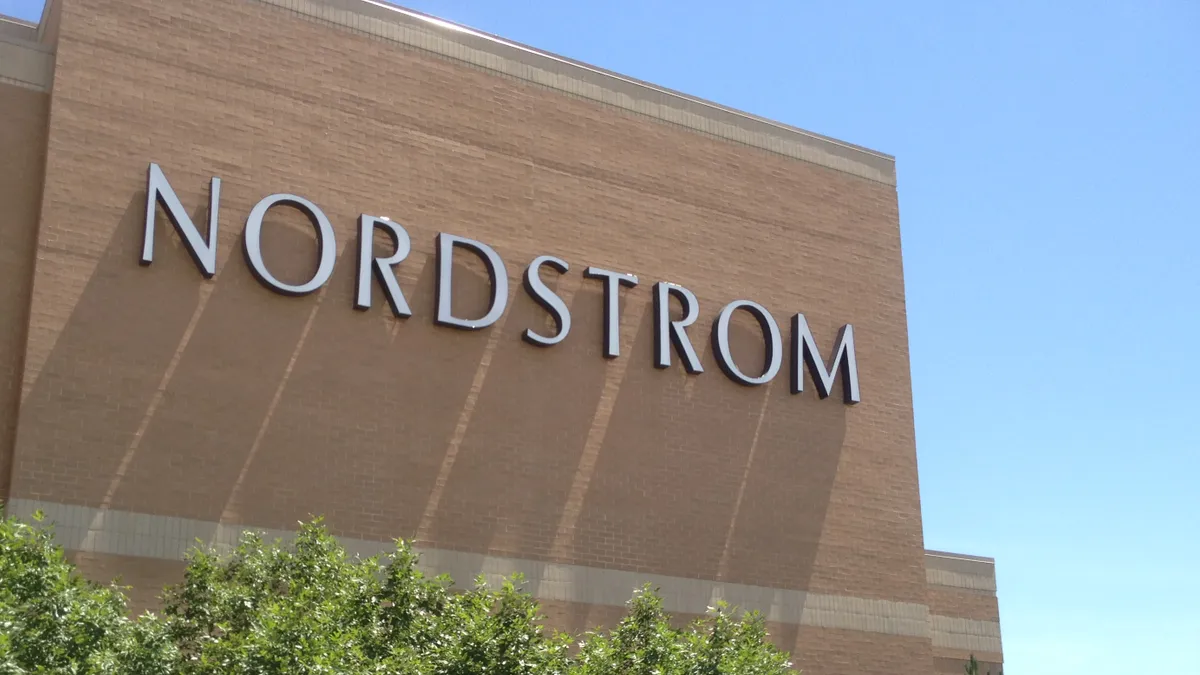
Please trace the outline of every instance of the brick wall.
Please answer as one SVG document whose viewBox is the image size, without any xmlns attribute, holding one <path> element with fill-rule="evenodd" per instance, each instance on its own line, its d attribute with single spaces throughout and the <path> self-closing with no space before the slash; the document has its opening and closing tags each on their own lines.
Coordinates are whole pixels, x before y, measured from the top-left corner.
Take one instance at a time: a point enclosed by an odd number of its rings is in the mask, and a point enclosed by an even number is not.
<svg viewBox="0 0 1200 675">
<path fill-rule="evenodd" d="M 811 594 L 924 611 L 927 601 L 913 428 L 896 191 L 893 185 L 704 134 L 395 44 L 254 0 L 63 0 L 46 169 L 11 488 L 13 498 L 227 525 L 288 529 L 310 514 L 324 514 L 337 533 L 370 542 L 405 536 L 430 549 Z M 722 305 L 743 297 L 767 306 L 788 336 L 790 314 L 803 311 L 826 355 L 843 323 L 854 324 L 863 402 L 857 406 L 788 391 L 786 371 L 767 387 L 743 388 L 722 375 L 711 353 L 708 329 Z M 292 192 L 319 204 L 337 231 L 338 259 L 331 281 L 317 294 L 291 299 L 269 292 L 250 274 L 241 252 L 244 219 L 257 200 L 273 192 Z M 483 241 L 497 249 L 509 269 L 510 305 L 500 324 L 480 332 L 434 326 L 434 236 L 444 231 Z M 928 673 L 932 665 L 929 637 L 784 623 L 778 632 L 808 672 Z M 205 281 L 160 212 L 154 264 L 139 267 L 147 163 L 158 162 L 197 224 L 207 222 L 208 178 L 222 178 L 217 275 Z M 364 212 L 400 221 L 412 236 L 412 254 L 396 271 L 414 316 L 397 321 L 380 297 L 367 313 L 352 310 L 357 216 Z M 700 321 L 689 331 L 706 372 L 652 368 L 651 285 L 660 279 L 686 286 L 700 299 Z M 520 289 L 522 267 L 540 253 L 568 260 L 571 272 L 550 282 L 571 309 L 574 327 L 564 344 L 540 350 L 519 339 L 525 328 L 546 329 L 545 313 Z M 263 232 L 267 264 L 278 278 L 296 284 L 313 273 L 313 229 L 298 213 L 274 209 Z M 588 264 L 638 274 L 642 284 L 622 293 L 622 356 L 601 358 L 602 287 L 580 276 Z M 482 267 L 464 255 L 455 277 L 457 311 L 478 314 L 488 298 Z M 757 326 L 743 316 L 733 326 L 734 353 L 746 372 L 763 363 Z M 99 575 L 121 564 L 92 557 Z M 130 565 L 127 583 L 138 583 L 140 565 Z"/>
<path fill-rule="evenodd" d="M 40 209 L 49 97 L 47 93 L 0 82 L 0 158 L 0 205 L 0 271 L 0 344 L 0 503 L 7 501 L 11 478 L 14 439 L 17 425 L 16 415 L 21 391 L 22 373 L 38 216 Z"/>
</svg>

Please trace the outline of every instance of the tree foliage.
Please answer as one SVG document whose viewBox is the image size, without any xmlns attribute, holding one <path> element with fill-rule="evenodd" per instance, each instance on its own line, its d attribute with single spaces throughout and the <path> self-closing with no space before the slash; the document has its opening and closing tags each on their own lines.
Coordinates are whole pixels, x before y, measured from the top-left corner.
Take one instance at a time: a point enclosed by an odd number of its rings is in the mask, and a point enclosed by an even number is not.
<svg viewBox="0 0 1200 675">
<path fill-rule="evenodd" d="M 126 598 L 117 586 L 100 586 L 83 579 L 54 544 L 50 529 L 7 517 L 0 528 L 0 673 L 113 673 L 201 675 L 401 674 L 428 675 L 780 675 L 791 671 L 787 656 L 769 644 L 763 619 L 754 613 L 740 614 L 722 605 L 683 629 L 674 628 L 660 598 L 649 587 L 634 593 L 625 616 L 613 630 L 590 632 L 577 638 L 543 629 L 539 606 L 514 577 L 493 588 L 480 579 L 468 590 L 452 589 L 449 577 L 428 577 L 418 569 L 416 553 L 402 540 L 389 555 L 364 559 L 350 556 L 319 520 L 303 524 L 293 543 L 267 542 L 248 532 L 229 555 L 197 547 L 189 555 L 183 582 L 164 591 L 164 614 L 127 618 Z"/>
<path fill-rule="evenodd" d="M 41 514 L 35 514 L 33 525 L 10 518 L 0 521 L 0 673 L 69 673 L 83 675 L 106 673 L 137 673 L 147 675 L 167 675 L 177 653 L 168 637 L 164 622 L 151 614 L 132 621 L 128 616 L 125 595 L 115 586 L 102 586 L 85 580 L 65 558 L 62 549 L 54 544 L 51 530 L 41 526 Z"/>
</svg>

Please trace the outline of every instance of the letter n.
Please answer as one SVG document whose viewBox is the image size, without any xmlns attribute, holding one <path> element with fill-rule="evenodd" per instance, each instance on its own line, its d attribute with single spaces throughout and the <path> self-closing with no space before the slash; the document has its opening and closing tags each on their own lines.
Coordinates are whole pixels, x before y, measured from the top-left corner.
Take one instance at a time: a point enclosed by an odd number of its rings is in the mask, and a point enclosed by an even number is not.
<svg viewBox="0 0 1200 675">
<path fill-rule="evenodd" d="M 150 162 L 148 173 L 146 211 L 143 248 L 140 263 L 145 267 L 153 262 L 156 213 L 156 206 L 161 205 L 180 236 L 204 278 L 212 278 L 215 274 L 217 237 L 218 233 L 218 208 L 220 189 L 220 178 L 212 177 L 210 185 L 210 201 L 208 216 L 207 241 L 202 237 L 158 165 Z"/>
<path fill-rule="evenodd" d="M 861 401 L 854 344 L 854 334 L 852 325 L 847 324 L 840 330 L 834 350 L 832 362 L 827 369 L 818 349 L 811 331 L 803 314 L 795 314 L 792 323 L 792 349 L 791 390 L 793 394 L 801 393 L 803 389 L 803 364 L 807 365 L 821 398 L 826 398 L 832 393 L 834 381 L 840 370 L 843 377 L 844 397 L 845 404 L 854 404 Z"/>
</svg>

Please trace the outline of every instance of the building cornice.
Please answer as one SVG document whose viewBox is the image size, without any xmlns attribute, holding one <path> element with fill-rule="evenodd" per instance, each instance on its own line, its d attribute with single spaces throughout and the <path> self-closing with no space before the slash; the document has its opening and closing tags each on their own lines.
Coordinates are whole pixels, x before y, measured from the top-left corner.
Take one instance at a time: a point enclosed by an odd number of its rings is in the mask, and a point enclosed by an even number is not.
<svg viewBox="0 0 1200 675">
<path fill-rule="evenodd" d="M 38 91 L 48 92 L 52 86 L 55 58 L 54 52 L 46 46 L 17 34 L 15 31 L 0 31 L 0 82 Z"/>
<path fill-rule="evenodd" d="M 487 71 L 537 85 L 712 136 L 833 169 L 881 183 L 895 186 L 895 162 L 894 157 L 683 94 L 404 8 L 371 0 L 250 0 L 286 10 L 307 18 L 464 63 Z"/>
<path fill-rule="evenodd" d="M 894 157 L 671 90 L 408 9 L 375 0 L 247 0 L 286 10 L 307 19 L 349 30 L 501 75 L 697 132 L 894 186 L 896 182 Z M 59 0 L 47 0 L 39 24 L 1 18 L 0 38 L 35 48 L 18 52 L 9 46 L 0 57 L 0 80 L 48 92 L 52 85 L 54 48 L 57 42 Z"/>
</svg>

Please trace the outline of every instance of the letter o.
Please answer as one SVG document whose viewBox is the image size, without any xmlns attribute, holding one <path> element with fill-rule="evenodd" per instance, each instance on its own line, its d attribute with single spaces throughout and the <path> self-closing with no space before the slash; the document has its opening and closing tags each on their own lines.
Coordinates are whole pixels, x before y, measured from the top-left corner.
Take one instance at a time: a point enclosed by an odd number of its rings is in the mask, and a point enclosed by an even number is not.
<svg viewBox="0 0 1200 675">
<path fill-rule="evenodd" d="M 746 386 L 755 386 L 767 383 L 777 375 L 781 367 L 783 354 L 781 333 L 777 324 L 772 316 L 763 306 L 748 300 L 736 300 L 723 307 L 714 324 L 712 340 L 719 367 L 731 380 Z M 729 328 L 733 312 L 743 308 L 757 319 L 764 335 L 766 354 L 766 366 L 763 373 L 757 377 L 751 377 L 742 372 L 735 364 L 729 349 Z"/>
<path fill-rule="evenodd" d="M 270 289 L 285 295 L 300 296 L 312 293 L 321 287 L 331 277 L 336 259 L 336 243 L 333 229 L 328 219 L 315 204 L 299 196 L 281 193 L 267 196 L 255 205 L 247 218 L 244 236 L 244 252 L 252 272 L 258 280 Z M 261 231 L 266 211 L 275 206 L 290 206 L 304 213 L 316 229 L 319 249 L 318 267 L 314 275 L 308 282 L 298 285 L 290 285 L 277 280 L 267 269 L 263 259 L 261 245 Z"/>
</svg>

